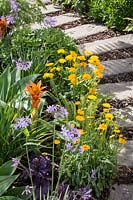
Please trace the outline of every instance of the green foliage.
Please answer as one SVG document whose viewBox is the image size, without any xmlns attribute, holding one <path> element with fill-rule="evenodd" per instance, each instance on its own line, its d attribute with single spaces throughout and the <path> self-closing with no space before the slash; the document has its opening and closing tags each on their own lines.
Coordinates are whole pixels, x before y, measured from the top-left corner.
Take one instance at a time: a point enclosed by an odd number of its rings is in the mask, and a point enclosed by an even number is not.
<svg viewBox="0 0 133 200">
<path fill-rule="evenodd" d="M 46 62 L 57 59 L 58 57 L 57 53 L 57 49 L 62 48 L 64 48 L 68 50 L 66 51 L 73 50 L 77 50 L 76 46 L 72 39 L 64 34 L 63 32 L 57 29 L 53 28 L 44 29 L 40 30 L 34 30 L 34 31 L 27 28 L 28 29 L 25 29 L 14 31 L 12 35 L 4 38 L 1 44 L 0 53 L 0 58 L 1 68 L 3 69 L 7 66 L 14 68 L 15 66 L 12 62 L 13 59 L 16 60 L 20 59 L 26 61 L 32 61 L 33 63 L 31 69 L 27 71 L 29 72 L 24 72 L 23 71 L 22 76 L 26 76 L 35 73 L 43 73 L 46 71 L 45 64 Z"/>
<path fill-rule="evenodd" d="M 42 21 L 44 17 L 40 9 L 39 5 L 40 5 L 39 1 L 37 1 L 36 2 L 36 4 L 31 3 L 26 1 L 27 0 L 18 0 L 15 2 L 19 3 L 18 10 L 18 14 L 14 13 L 14 15 L 16 19 L 16 26 L 20 26 L 30 24 L 28 23 L 40 22 Z M 5 16 L 10 15 L 10 1 L 8 0 L 0 0 L 0 16 Z M 38 2 L 38 5 L 37 3 Z M 41 5 L 42 7 L 42 4 Z"/>
<path fill-rule="evenodd" d="M 88 17 L 89 15 L 93 17 L 97 20 L 102 21 L 108 26 L 112 28 L 116 28 L 120 30 L 123 30 L 126 26 L 127 24 L 125 20 L 122 19 L 127 16 L 132 17 L 133 9 L 132 5 L 132 1 L 130 0 L 112 0 L 108 1 L 104 0 L 93 0 L 91 3 L 91 7 L 88 13 Z"/>
<path fill-rule="evenodd" d="M 129 31 L 133 32 L 133 18 L 124 18 L 125 20 L 129 20 L 130 21 L 126 28 L 125 27 L 125 31 L 131 32 Z"/>
</svg>

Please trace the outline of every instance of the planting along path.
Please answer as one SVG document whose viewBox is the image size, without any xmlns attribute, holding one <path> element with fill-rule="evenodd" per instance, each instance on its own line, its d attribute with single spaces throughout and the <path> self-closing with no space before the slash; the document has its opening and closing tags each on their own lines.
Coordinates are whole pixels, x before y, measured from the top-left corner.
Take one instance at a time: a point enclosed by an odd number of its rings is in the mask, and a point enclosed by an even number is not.
<svg viewBox="0 0 133 200">
<path fill-rule="evenodd" d="M 125 52 L 127 48 L 130 48 L 130 52 L 133 51 L 133 34 L 121 35 L 112 37 L 105 39 L 96 40 L 92 42 L 86 42 L 88 37 L 92 36 L 96 36 L 96 34 L 101 34 L 108 30 L 108 28 L 104 26 L 92 23 L 84 24 L 80 23 L 80 18 L 76 15 L 72 13 L 61 13 L 61 8 L 53 6 L 50 2 L 50 0 L 41 0 L 45 3 L 49 3 L 46 6 L 47 10 L 41 9 L 45 15 L 51 15 L 56 17 L 57 21 L 56 26 L 63 29 L 61 30 L 71 37 L 76 41 L 78 40 L 78 46 L 81 53 L 83 53 L 85 49 L 90 50 L 94 54 L 101 56 L 103 56 L 107 53 L 112 53 L 117 50 L 120 50 Z M 122 59 L 121 55 L 119 59 L 112 59 L 102 62 L 105 66 L 104 78 L 111 79 L 113 76 L 113 82 L 115 83 L 110 83 L 102 84 L 98 87 L 100 88 L 104 94 L 115 94 L 115 98 L 120 99 L 118 100 L 131 99 L 132 97 L 132 103 L 131 103 L 123 108 L 117 109 L 119 108 L 112 108 L 112 111 L 116 113 L 121 111 L 122 115 L 121 119 L 117 119 L 121 122 L 121 125 L 127 128 L 133 129 L 133 78 L 131 78 L 133 75 L 133 58 L 129 57 L 124 59 Z M 119 185 L 115 184 L 114 186 L 115 190 L 112 190 L 110 195 L 109 200 L 133 200 L 133 184 L 128 185 L 122 184 Z M 121 165 L 125 165 L 133 168 L 133 140 L 127 142 L 127 143 L 120 152 L 118 156 L 118 161 Z M 122 118 L 126 116 L 127 114 L 127 120 L 124 122 Z M 34 25 L 33 28 L 40 28 L 40 25 Z M 82 44 L 79 43 L 82 38 Z M 129 81 L 127 77 L 129 76 L 130 80 Z M 126 77 L 126 82 L 125 80 Z"/>
</svg>

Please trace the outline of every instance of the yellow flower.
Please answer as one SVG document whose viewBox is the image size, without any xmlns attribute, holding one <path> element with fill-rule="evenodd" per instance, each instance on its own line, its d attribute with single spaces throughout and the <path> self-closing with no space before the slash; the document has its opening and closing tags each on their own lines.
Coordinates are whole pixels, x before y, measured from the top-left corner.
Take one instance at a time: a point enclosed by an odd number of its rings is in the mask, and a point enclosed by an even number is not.
<svg viewBox="0 0 133 200">
<path fill-rule="evenodd" d="M 82 61 L 85 61 L 86 60 L 85 56 L 77 56 L 78 59 Z"/>
<path fill-rule="evenodd" d="M 76 100 L 75 105 L 80 105 L 80 101 L 77 101 Z"/>
<path fill-rule="evenodd" d="M 110 136 L 110 140 L 111 139 L 115 137 L 115 134 L 114 134 Z"/>
<path fill-rule="evenodd" d="M 55 64 L 51 62 L 52 63 L 48 63 L 44 66 L 49 67 Z"/>
<path fill-rule="evenodd" d="M 73 59 L 72 55 L 68 55 L 64 58 L 69 61 L 73 60 Z"/>
<path fill-rule="evenodd" d="M 50 69 L 50 72 L 52 72 L 56 71 L 56 67 L 54 67 Z"/>
<path fill-rule="evenodd" d="M 56 139 L 54 140 L 54 144 L 58 145 L 59 143 L 60 145 L 60 140 Z"/>
<path fill-rule="evenodd" d="M 65 52 L 65 50 L 63 49 L 58 49 L 57 52 L 59 54 L 64 54 Z"/>
<path fill-rule="evenodd" d="M 94 82 L 93 85 L 96 86 L 97 86 L 97 82 Z"/>
<path fill-rule="evenodd" d="M 78 130 L 80 134 L 80 135 L 84 135 L 86 132 L 82 129 L 78 129 Z"/>
<path fill-rule="evenodd" d="M 89 93 L 92 95 L 96 95 L 96 89 L 94 88 L 87 88 L 89 89 Z"/>
<path fill-rule="evenodd" d="M 80 109 L 78 109 L 77 112 L 78 115 L 84 115 L 84 111 Z"/>
<path fill-rule="evenodd" d="M 97 65 L 99 72 L 103 72 L 105 68 L 101 63 L 98 65 Z"/>
<path fill-rule="evenodd" d="M 103 123 L 99 125 L 98 129 L 103 130 L 107 130 L 107 125 L 104 123 Z"/>
<path fill-rule="evenodd" d="M 118 134 L 121 132 L 119 129 L 114 129 L 114 132 Z"/>
<path fill-rule="evenodd" d="M 92 100 L 96 100 L 98 98 L 94 95 L 88 95 L 88 99 Z"/>
<path fill-rule="evenodd" d="M 73 143 L 78 144 L 80 143 L 80 138 L 79 138 Z"/>
<path fill-rule="evenodd" d="M 94 119 L 96 117 L 92 115 L 91 115 L 86 117 L 89 119 Z"/>
<path fill-rule="evenodd" d="M 88 60 L 91 64 L 96 65 L 96 66 L 100 64 L 100 61 L 98 56 L 91 56 L 89 60 Z"/>
<path fill-rule="evenodd" d="M 91 54 L 93 53 L 88 50 L 84 50 L 84 53 L 87 55 L 93 55 Z"/>
<path fill-rule="evenodd" d="M 112 121 L 114 117 L 113 114 L 109 113 L 105 114 L 105 119 L 108 121 Z"/>
<path fill-rule="evenodd" d="M 60 60 L 59 58 L 59 63 L 63 64 L 67 61 L 65 59 L 61 58 Z"/>
<path fill-rule="evenodd" d="M 75 62 L 73 65 L 73 67 L 77 68 L 79 65 L 79 64 Z"/>
<path fill-rule="evenodd" d="M 86 67 L 87 65 L 87 63 L 85 62 L 80 62 L 80 66 L 82 67 Z"/>
<path fill-rule="evenodd" d="M 72 79 L 70 80 L 71 84 L 76 85 L 78 83 L 77 79 Z"/>
<path fill-rule="evenodd" d="M 121 134 L 120 133 L 119 138 L 122 138 L 123 136 L 123 134 Z"/>
<path fill-rule="evenodd" d="M 86 73 L 82 75 L 83 79 L 86 80 L 90 80 L 91 78 L 90 74 Z"/>
<path fill-rule="evenodd" d="M 61 70 L 61 68 L 60 67 L 56 67 L 56 71 L 60 72 Z"/>
<path fill-rule="evenodd" d="M 76 118 L 77 121 L 84 121 L 85 119 L 83 116 L 77 115 Z"/>
<path fill-rule="evenodd" d="M 110 110 L 106 108 L 103 108 L 103 112 L 108 113 Z"/>
<path fill-rule="evenodd" d="M 100 79 L 104 78 L 103 77 L 103 74 L 99 73 L 98 75 L 97 73 L 97 77 Z"/>
<path fill-rule="evenodd" d="M 120 144 L 126 144 L 126 140 L 123 138 L 119 138 L 119 140 L 118 140 Z"/>
<path fill-rule="evenodd" d="M 82 145 L 82 149 L 83 151 L 87 151 L 90 150 L 90 146 L 88 145 Z"/>
<path fill-rule="evenodd" d="M 102 107 L 109 108 L 112 106 L 108 103 L 103 103 L 102 105 L 104 106 Z"/>
<path fill-rule="evenodd" d="M 72 55 L 74 61 L 77 57 L 77 53 L 74 51 L 70 51 L 71 56 Z"/>
<path fill-rule="evenodd" d="M 69 70 L 70 73 L 75 73 L 76 71 L 77 70 L 73 67 L 72 66 Z"/>
<path fill-rule="evenodd" d="M 43 77 L 44 79 L 51 78 L 55 75 L 52 73 L 44 73 Z"/>
</svg>

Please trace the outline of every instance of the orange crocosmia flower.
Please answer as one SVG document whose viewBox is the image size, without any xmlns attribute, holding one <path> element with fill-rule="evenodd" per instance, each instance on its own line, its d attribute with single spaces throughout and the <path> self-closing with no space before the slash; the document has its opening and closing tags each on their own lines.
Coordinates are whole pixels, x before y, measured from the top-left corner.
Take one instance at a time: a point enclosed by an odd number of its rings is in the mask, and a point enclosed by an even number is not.
<svg viewBox="0 0 133 200">
<path fill-rule="evenodd" d="M 7 22 L 6 18 L 2 17 L 0 20 L 0 37 L 4 36 L 7 26 L 8 25 Z"/>
<path fill-rule="evenodd" d="M 36 84 L 31 81 L 30 80 L 30 84 L 26 84 L 26 91 L 30 93 L 31 95 L 32 103 L 32 107 L 35 108 L 39 108 L 40 98 L 48 91 L 41 91 L 45 88 L 47 87 L 41 87 L 41 81 L 40 81 Z"/>
</svg>

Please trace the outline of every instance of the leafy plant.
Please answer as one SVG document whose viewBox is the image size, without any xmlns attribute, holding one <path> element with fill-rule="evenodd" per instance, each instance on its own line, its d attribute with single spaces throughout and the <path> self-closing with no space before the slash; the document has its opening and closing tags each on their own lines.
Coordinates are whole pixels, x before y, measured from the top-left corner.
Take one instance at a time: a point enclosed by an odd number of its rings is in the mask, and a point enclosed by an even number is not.
<svg viewBox="0 0 133 200">
<path fill-rule="evenodd" d="M 133 18 L 124 18 L 125 20 L 129 20 L 130 22 L 129 23 L 125 29 L 125 31 L 129 31 L 127 32 L 133 31 Z"/>
</svg>

